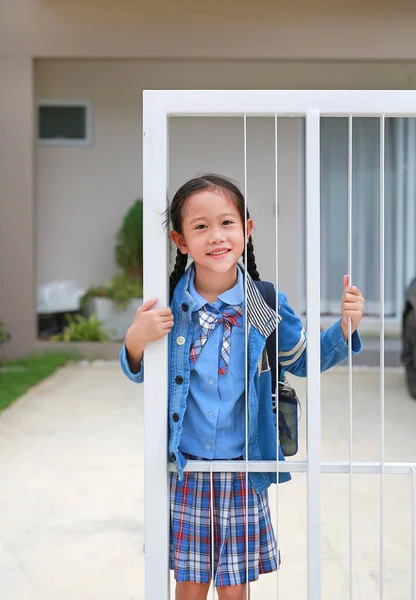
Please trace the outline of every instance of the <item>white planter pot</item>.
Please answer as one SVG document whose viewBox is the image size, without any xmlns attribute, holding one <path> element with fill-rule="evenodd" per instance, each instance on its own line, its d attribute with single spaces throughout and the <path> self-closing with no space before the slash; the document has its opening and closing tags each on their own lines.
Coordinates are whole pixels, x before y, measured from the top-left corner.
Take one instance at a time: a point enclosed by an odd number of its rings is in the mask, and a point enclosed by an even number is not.
<svg viewBox="0 0 416 600">
<path fill-rule="evenodd" d="M 103 326 L 109 335 L 110 339 L 115 340 L 123 340 L 127 331 L 133 320 L 137 310 L 143 303 L 143 298 L 133 299 L 125 308 L 119 309 L 112 300 L 105 298 L 97 298 L 90 299 L 88 310 L 89 314 L 94 313 L 99 321 L 103 322 Z"/>
</svg>

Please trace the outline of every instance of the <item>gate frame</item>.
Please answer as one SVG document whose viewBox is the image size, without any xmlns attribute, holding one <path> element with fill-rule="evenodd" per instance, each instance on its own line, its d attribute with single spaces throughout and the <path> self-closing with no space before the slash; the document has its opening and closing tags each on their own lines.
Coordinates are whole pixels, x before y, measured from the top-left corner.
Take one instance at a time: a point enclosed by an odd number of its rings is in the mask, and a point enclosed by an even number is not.
<svg viewBox="0 0 416 600">
<path fill-rule="evenodd" d="M 416 489 L 416 463 L 384 464 L 384 426 L 381 432 L 381 462 L 375 463 L 327 463 L 321 463 L 320 398 L 320 222 L 320 118 L 329 116 L 346 117 L 379 117 L 384 126 L 384 117 L 416 117 L 416 91 L 295 91 L 257 90 L 147 91 L 143 91 L 143 126 L 144 278 L 145 300 L 156 296 L 162 305 L 168 305 L 168 240 L 162 229 L 161 216 L 166 209 L 166 193 L 168 189 L 168 118 L 174 117 L 306 117 L 306 200 L 307 316 L 308 325 L 307 367 L 307 462 L 289 461 L 278 465 L 280 471 L 307 472 L 308 481 L 308 600 L 321 600 L 321 519 L 320 478 L 322 472 L 341 473 L 381 473 L 381 503 L 384 496 L 384 474 L 413 474 L 412 490 Z M 169 471 L 175 467 L 167 461 L 168 434 L 168 385 L 167 338 L 146 347 L 146 375 L 144 385 L 145 411 L 145 600 L 168 600 L 170 587 L 168 565 L 169 541 Z M 384 317 L 382 313 L 380 335 L 380 408 L 384 425 Z M 412 508 L 412 600 L 416 600 L 416 527 L 414 490 Z M 247 461 L 247 465 L 234 465 L 238 470 L 263 471 L 271 463 Z M 229 462 L 216 461 L 208 470 L 231 471 Z M 190 461 L 186 470 L 206 470 L 207 464 Z M 381 185 L 382 214 L 381 227 L 384 232 L 384 185 Z M 384 277 L 380 277 L 380 296 L 384 308 Z M 383 559 L 381 559 L 381 584 L 383 577 Z M 379 598 L 384 598 L 382 584 Z M 380 251 L 384 261 L 384 246 Z M 384 517 L 381 513 L 381 531 Z M 384 544 L 381 540 L 381 558 Z"/>
</svg>

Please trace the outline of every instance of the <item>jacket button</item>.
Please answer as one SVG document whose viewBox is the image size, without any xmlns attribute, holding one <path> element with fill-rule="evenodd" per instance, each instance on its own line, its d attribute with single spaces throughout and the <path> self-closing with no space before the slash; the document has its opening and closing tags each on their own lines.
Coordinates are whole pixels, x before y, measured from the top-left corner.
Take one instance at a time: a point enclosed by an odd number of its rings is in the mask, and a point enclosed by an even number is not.
<svg viewBox="0 0 416 600">
<path fill-rule="evenodd" d="M 181 336 L 179 336 L 176 341 L 177 345 L 182 346 L 184 345 L 186 340 L 185 341 L 185 337 Z"/>
<path fill-rule="evenodd" d="M 178 384 L 182 384 L 183 382 L 183 377 L 179 375 L 175 377 L 175 382 Z"/>
<path fill-rule="evenodd" d="M 170 459 L 172 462 L 176 462 L 176 456 L 173 452 L 171 453 L 170 454 Z"/>
<path fill-rule="evenodd" d="M 187 303 L 183 303 L 182 306 L 182 310 L 185 312 L 187 312 L 189 308 L 189 305 Z"/>
<path fill-rule="evenodd" d="M 178 422 L 179 421 L 179 417 L 178 413 L 173 413 L 172 418 L 172 419 L 174 422 Z"/>
</svg>

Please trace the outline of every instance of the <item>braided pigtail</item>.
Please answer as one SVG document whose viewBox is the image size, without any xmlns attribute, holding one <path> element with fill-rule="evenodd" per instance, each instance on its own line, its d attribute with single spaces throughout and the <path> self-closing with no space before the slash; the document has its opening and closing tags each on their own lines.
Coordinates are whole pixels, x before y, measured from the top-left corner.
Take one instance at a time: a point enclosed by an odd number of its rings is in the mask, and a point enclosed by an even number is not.
<svg viewBox="0 0 416 600">
<path fill-rule="evenodd" d="M 175 265 L 173 270 L 170 276 L 170 300 L 172 300 L 173 294 L 176 286 L 180 279 L 184 273 L 186 268 L 188 258 L 188 254 L 182 254 L 178 248 L 177 255 Z"/>
<path fill-rule="evenodd" d="M 247 245 L 247 263 L 246 267 L 249 274 L 253 280 L 260 280 L 260 276 L 257 270 L 257 266 L 256 264 L 254 252 L 254 248 L 251 235 L 250 236 Z M 243 252 L 243 262 L 245 261 L 245 257 Z"/>
</svg>

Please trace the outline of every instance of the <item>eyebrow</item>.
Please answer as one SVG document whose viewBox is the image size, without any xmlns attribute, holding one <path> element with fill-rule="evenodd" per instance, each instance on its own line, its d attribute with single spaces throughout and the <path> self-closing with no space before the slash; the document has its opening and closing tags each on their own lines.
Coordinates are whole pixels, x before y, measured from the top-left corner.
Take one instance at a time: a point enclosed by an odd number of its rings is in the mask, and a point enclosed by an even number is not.
<svg viewBox="0 0 416 600">
<path fill-rule="evenodd" d="M 207 217 L 203 216 L 200 216 L 195 218 L 190 221 L 190 225 L 191 225 L 196 222 L 201 221 L 207 220 Z M 225 213 L 218 215 L 218 218 L 222 218 L 229 217 L 236 218 L 236 215 L 232 213 Z"/>
</svg>

